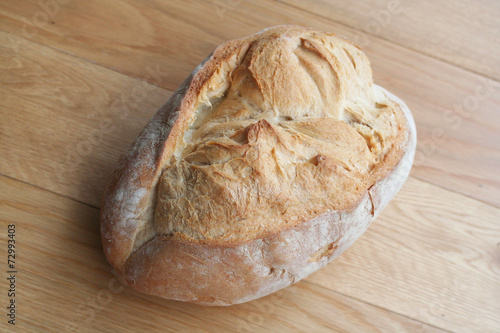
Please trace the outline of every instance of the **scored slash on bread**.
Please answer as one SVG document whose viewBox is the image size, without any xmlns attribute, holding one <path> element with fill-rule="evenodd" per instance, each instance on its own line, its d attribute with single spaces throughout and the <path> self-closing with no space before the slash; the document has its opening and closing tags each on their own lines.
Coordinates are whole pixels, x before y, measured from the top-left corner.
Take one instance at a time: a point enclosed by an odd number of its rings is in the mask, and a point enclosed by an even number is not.
<svg viewBox="0 0 500 333">
<path fill-rule="evenodd" d="M 416 131 L 410 111 L 400 100 L 372 82 L 372 75 L 368 58 L 354 44 L 335 35 L 296 26 L 277 26 L 248 37 L 223 43 L 196 69 L 152 119 L 122 158 L 105 192 L 101 217 L 101 235 L 106 258 L 127 284 L 143 292 L 167 298 L 209 305 L 229 305 L 256 299 L 296 282 L 330 262 L 355 241 L 399 189 L 409 174 L 416 146 Z"/>
</svg>

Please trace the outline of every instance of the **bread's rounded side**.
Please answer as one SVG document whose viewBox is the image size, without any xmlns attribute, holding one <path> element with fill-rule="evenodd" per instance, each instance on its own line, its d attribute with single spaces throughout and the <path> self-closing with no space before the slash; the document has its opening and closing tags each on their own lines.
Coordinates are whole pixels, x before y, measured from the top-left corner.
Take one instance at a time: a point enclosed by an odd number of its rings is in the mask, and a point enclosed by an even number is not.
<svg viewBox="0 0 500 333">
<path fill-rule="evenodd" d="M 345 251 L 367 228 L 372 221 L 398 191 L 408 176 L 413 160 L 416 144 L 416 134 L 415 125 L 411 113 L 404 103 L 390 93 L 385 92 L 391 99 L 399 103 L 404 111 L 409 131 L 404 156 L 393 171 L 374 184 L 356 205 L 348 211 L 328 213 L 302 224 L 295 228 L 266 239 L 258 239 L 242 245 L 233 247 L 217 247 L 201 244 L 174 242 L 163 236 L 157 236 L 134 253 L 126 262 L 122 272 L 124 280 L 131 286 L 143 292 L 171 299 L 192 302 L 205 305 L 229 305 L 249 301 L 269 294 L 296 282 L 324 266 Z"/>
<path fill-rule="evenodd" d="M 221 66 L 228 58 L 242 51 L 248 42 L 244 40 L 234 40 L 223 44 L 215 49 L 187 78 L 176 91 L 151 119 L 126 152 L 120 159 L 118 167 L 114 172 L 103 194 L 103 204 L 101 208 L 101 240 L 106 258 L 116 271 L 121 274 L 123 266 L 135 248 L 139 247 L 144 240 L 154 237 L 154 230 L 144 226 L 150 226 L 154 218 L 154 213 L 158 179 L 176 144 L 176 139 L 182 135 L 182 129 L 194 112 L 199 93 L 205 86 L 208 80 Z"/>
<path fill-rule="evenodd" d="M 132 251 L 137 232 L 146 221 L 147 216 L 152 214 L 150 204 L 154 200 L 156 181 L 162 165 L 162 153 L 166 141 L 179 114 L 179 110 L 194 76 L 199 69 L 198 67 L 153 117 L 148 124 L 134 141 L 131 147 L 120 159 L 118 168 L 114 172 L 103 194 L 103 204 L 101 208 L 101 240 L 105 256 L 112 266 L 119 272 Z"/>
</svg>

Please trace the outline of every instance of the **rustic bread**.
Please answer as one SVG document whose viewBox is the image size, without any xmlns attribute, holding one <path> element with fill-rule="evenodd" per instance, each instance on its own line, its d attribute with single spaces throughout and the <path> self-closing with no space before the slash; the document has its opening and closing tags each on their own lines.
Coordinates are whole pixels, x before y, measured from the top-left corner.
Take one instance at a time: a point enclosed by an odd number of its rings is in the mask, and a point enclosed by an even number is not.
<svg viewBox="0 0 500 333">
<path fill-rule="evenodd" d="M 415 128 L 411 114 L 401 101 L 373 83 L 369 60 L 354 44 L 335 35 L 296 26 L 280 26 L 267 29 L 254 35 L 222 44 L 196 69 L 151 120 L 123 157 L 105 192 L 101 216 L 102 243 L 107 259 L 127 284 L 143 292 L 167 298 L 209 305 L 231 305 L 261 297 L 296 282 L 330 262 L 355 241 L 398 190 L 408 175 L 415 149 Z"/>
</svg>

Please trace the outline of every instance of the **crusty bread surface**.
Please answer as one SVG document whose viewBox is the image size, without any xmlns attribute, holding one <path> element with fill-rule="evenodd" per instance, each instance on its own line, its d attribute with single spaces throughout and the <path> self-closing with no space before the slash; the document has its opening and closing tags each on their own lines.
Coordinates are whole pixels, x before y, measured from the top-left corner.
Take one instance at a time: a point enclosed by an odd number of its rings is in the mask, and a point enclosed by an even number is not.
<svg viewBox="0 0 500 333">
<path fill-rule="evenodd" d="M 152 119 L 122 158 L 105 191 L 101 216 L 101 234 L 106 258 L 127 284 L 143 292 L 168 298 L 208 305 L 231 305 L 261 297 L 294 283 L 330 262 L 352 244 L 399 189 L 408 175 L 414 155 L 416 135 L 413 119 L 404 103 L 380 87 L 373 84 L 370 64 L 364 53 L 352 43 L 335 35 L 297 26 L 280 26 L 267 29 L 254 35 L 222 44 L 200 64 Z"/>
</svg>

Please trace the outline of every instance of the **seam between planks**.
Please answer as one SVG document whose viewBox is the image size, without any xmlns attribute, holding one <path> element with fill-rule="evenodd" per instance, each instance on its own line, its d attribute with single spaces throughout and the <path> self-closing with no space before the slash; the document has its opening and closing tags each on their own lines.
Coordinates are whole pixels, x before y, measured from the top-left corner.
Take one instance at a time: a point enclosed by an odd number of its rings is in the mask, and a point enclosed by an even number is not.
<svg viewBox="0 0 500 333">
<path fill-rule="evenodd" d="M 404 45 L 380 36 L 375 35 L 339 21 L 314 13 L 309 10 L 299 8 L 293 5 L 276 0 L 270 0 L 279 5 L 288 7 L 298 11 L 305 11 L 309 14 L 327 21 L 332 22 L 368 35 L 376 39 L 382 40 L 388 43 L 408 50 L 439 62 L 444 63 L 468 72 L 494 81 L 500 83 L 500 80 L 490 76 L 445 60 Z M 54 46 L 42 44 L 38 42 L 26 38 L 16 33 L 11 33 L 1 29 L 0 30 L 2 32 L 13 35 L 24 40 L 34 43 L 41 46 L 49 48 L 81 60 L 98 66 L 147 83 L 166 90 L 171 91 L 171 90 L 149 81 L 143 79 L 143 78 L 132 75 L 112 66 L 107 66 L 98 62 L 95 60 L 84 58 L 72 52 L 67 51 Z"/>
<path fill-rule="evenodd" d="M 16 178 L 10 175 L 5 174 L 4 171 L 0 171 L 0 176 L 16 181 L 20 182 L 29 186 L 35 187 L 36 188 L 74 201 L 82 204 L 96 209 L 100 209 L 100 206 L 95 206 L 91 204 L 72 197 L 49 189 L 36 184 L 30 183 L 24 180 Z M 500 211 L 500 207 L 498 207 L 488 202 L 485 202 L 479 199 L 451 189 L 443 187 L 432 182 L 412 175 L 407 178 L 412 178 L 420 182 L 422 182 L 441 189 L 445 191 L 451 192 L 462 197 L 472 200 L 476 201 L 484 205 L 486 205 L 496 210 Z"/>
<path fill-rule="evenodd" d="M 300 281 L 299 283 L 304 283 L 316 286 L 316 287 L 330 291 L 336 294 L 341 295 L 350 299 L 356 300 L 374 307 L 394 314 L 398 316 L 403 317 L 409 320 L 420 323 L 425 325 L 442 331 L 447 332 L 453 333 L 453 331 L 440 327 L 434 325 L 412 317 L 394 311 L 383 307 L 379 305 L 374 304 L 364 300 L 359 299 L 350 295 L 342 293 L 336 290 L 328 288 L 318 284 L 308 281 L 306 277 L 305 279 Z"/>
<path fill-rule="evenodd" d="M 84 58 L 72 52 L 53 46 L 40 43 L 40 42 L 25 38 L 23 36 L 0 29 L 0 32 L 9 35 L 15 36 L 15 38 L 21 39 L 26 42 L 31 43 L 44 48 L 47 48 L 79 60 L 83 62 L 88 63 L 93 65 L 128 77 L 148 84 L 164 90 L 170 92 L 174 92 L 173 90 L 166 88 L 162 86 L 146 80 L 144 78 L 127 73 L 123 71 L 118 68 L 113 67 L 109 67 L 96 61 L 92 59 Z"/>
<path fill-rule="evenodd" d="M 483 200 L 472 196 L 468 194 L 460 192 L 457 190 L 445 187 L 441 185 L 436 184 L 429 180 L 424 179 L 417 176 L 409 176 L 419 181 L 438 187 L 442 189 L 462 196 L 479 202 L 485 205 L 487 205 L 496 209 L 500 209 L 500 206 L 498 206 L 489 202 Z"/>
<path fill-rule="evenodd" d="M 326 20 L 360 32 L 374 38 L 382 40 L 394 45 L 407 49 L 411 51 L 433 59 L 475 74 L 486 78 L 494 81 L 500 83 L 500 80 L 492 76 L 489 76 L 485 74 L 472 69 L 461 66 L 458 64 L 447 61 L 449 60 L 439 58 L 433 55 L 411 47 L 402 44 L 384 37 L 376 35 L 345 23 L 317 13 L 313 12 L 308 9 L 301 8 L 289 3 L 282 2 L 279 0 L 270 0 L 282 5 L 287 6 L 296 10 L 305 11 L 309 14 Z"/>
<path fill-rule="evenodd" d="M 21 183 L 50 193 L 64 198 L 69 199 L 89 207 L 92 208 L 100 210 L 100 207 L 97 207 L 85 202 L 69 196 L 59 193 L 41 186 L 34 184 L 28 182 L 14 177 L 6 174 L 2 171 L 0 171 L 0 176 L 11 180 L 16 181 Z"/>
<path fill-rule="evenodd" d="M 89 203 L 85 202 L 73 197 L 54 191 L 36 184 L 30 183 L 24 180 L 16 178 L 12 176 L 5 174 L 4 171 L 0 171 L 0 176 L 2 176 L 12 180 L 21 182 L 22 183 L 48 192 L 57 195 L 74 201 L 96 209 L 100 209 L 100 206 L 95 206 Z M 416 180 L 430 185 L 455 194 L 468 199 L 476 201 L 480 203 L 488 206 L 496 210 L 500 210 L 500 208 L 488 202 L 483 201 L 474 197 L 472 197 L 466 194 L 447 188 L 441 186 L 433 183 L 431 181 L 425 180 L 415 176 L 410 176 L 407 178 L 412 178 Z"/>
</svg>

